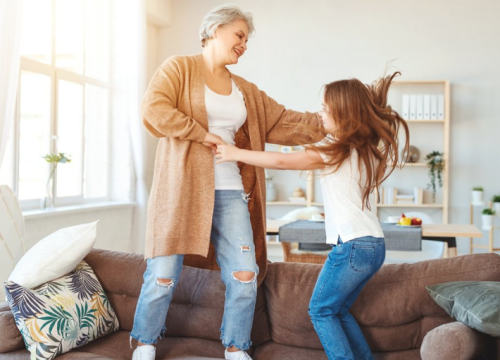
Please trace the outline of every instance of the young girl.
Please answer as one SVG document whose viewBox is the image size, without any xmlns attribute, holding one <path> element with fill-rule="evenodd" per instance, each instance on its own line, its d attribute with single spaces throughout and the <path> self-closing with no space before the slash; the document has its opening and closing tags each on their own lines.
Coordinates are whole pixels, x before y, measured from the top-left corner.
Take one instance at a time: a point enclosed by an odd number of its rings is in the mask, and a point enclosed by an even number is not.
<svg viewBox="0 0 500 360">
<path fill-rule="evenodd" d="M 387 94 L 393 78 L 400 73 L 395 73 L 367 86 L 355 79 L 336 81 L 325 86 L 322 116 L 324 126 L 322 142 L 312 145 L 305 145 L 306 150 L 289 154 L 243 150 L 230 145 L 217 146 L 216 155 L 217 163 L 228 161 L 237 161 L 269 169 L 307 170 L 322 169 L 321 182 L 325 209 L 327 242 L 332 244 L 332 249 L 319 276 L 310 302 L 309 313 L 316 331 L 329 359 L 373 359 L 370 349 L 358 325 L 349 310 L 364 286 L 383 264 L 385 257 L 384 235 L 376 215 L 371 207 L 375 202 L 375 191 L 399 163 L 398 134 L 400 127 L 404 130 L 406 140 L 403 146 L 403 154 L 408 150 L 409 134 L 407 123 L 387 104 Z M 302 132 L 314 134 L 319 129 L 299 125 Z"/>
</svg>

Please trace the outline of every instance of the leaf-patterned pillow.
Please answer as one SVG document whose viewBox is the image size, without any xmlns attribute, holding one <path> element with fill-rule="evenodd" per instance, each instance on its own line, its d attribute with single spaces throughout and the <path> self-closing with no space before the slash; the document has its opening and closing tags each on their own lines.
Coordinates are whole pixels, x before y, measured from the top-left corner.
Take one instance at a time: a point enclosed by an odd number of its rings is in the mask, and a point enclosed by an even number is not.
<svg viewBox="0 0 500 360">
<path fill-rule="evenodd" d="M 28 289 L 10 281 L 4 283 L 8 300 L 15 319 L 16 324 L 22 334 L 26 347 L 31 353 L 31 359 L 52 359 L 59 355 L 119 329 L 119 322 L 92 268 L 83 260 L 74 270 L 66 275 L 32 289 Z"/>
</svg>

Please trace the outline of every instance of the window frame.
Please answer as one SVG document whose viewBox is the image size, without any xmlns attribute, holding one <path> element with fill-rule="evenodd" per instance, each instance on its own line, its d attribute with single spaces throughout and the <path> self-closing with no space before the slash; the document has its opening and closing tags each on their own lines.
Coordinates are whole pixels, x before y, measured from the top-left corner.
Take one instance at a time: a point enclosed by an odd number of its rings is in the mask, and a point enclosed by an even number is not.
<svg viewBox="0 0 500 360">
<path fill-rule="evenodd" d="M 20 112 L 21 78 L 22 71 L 48 76 L 50 80 L 50 117 L 49 149 L 50 153 L 58 153 L 57 138 L 58 120 L 58 86 L 60 80 L 81 85 L 83 89 L 82 94 L 82 120 L 81 139 L 82 153 L 80 194 L 76 196 L 57 197 L 57 170 L 53 176 L 52 188 L 54 207 L 97 203 L 110 201 L 112 181 L 111 182 L 112 137 L 111 133 L 112 123 L 111 62 L 111 41 L 110 1 L 106 2 L 107 6 L 108 29 L 107 34 L 107 80 L 103 81 L 86 75 L 85 49 L 86 43 L 86 28 L 87 22 L 84 18 L 83 25 L 83 73 L 80 74 L 56 67 L 56 29 L 55 24 L 56 0 L 52 0 L 52 20 L 51 59 L 50 63 L 35 60 L 29 57 L 21 56 L 19 69 L 15 111 L 11 143 L 7 146 L 12 146 L 13 154 L 12 183 L 14 193 L 18 195 L 19 191 L 20 145 L 20 135 L 21 116 Z M 85 175 L 85 138 L 86 114 L 86 84 L 99 87 L 107 91 L 107 103 L 106 124 L 107 128 L 105 157 L 107 166 L 106 173 L 107 180 L 106 195 L 102 197 L 88 198 L 84 197 Z M 27 210 L 39 209 L 42 198 L 36 199 L 25 199 L 19 201 L 22 209 Z M 53 170 L 55 164 L 50 164 L 49 173 Z"/>
</svg>

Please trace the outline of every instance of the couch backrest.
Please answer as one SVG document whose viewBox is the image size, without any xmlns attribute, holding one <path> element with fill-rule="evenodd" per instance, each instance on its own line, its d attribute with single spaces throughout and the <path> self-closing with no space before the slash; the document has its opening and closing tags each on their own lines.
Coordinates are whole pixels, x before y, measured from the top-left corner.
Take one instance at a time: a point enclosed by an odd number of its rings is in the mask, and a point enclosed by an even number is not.
<svg viewBox="0 0 500 360">
<path fill-rule="evenodd" d="M 453 321 L 431 298 L 426 291 L 425 286 L 453 281 L 475 280 L 480 281 L 500 281 L 500 256 L 496 254 L 476 254 L 451 258 L 427 261 L 414 264 L 404 264 L 386 265 L 369 281 L 352 307 L 351 312 L 360 325 L 373 351 L 395 351 L 419 348 L 426 333 L 439 325 Z M 272 340 L 278 343 L 309 348 L 322 348 L 308 315 L 308 305 L 317 278 L 321 269 L 321 265 L 291 263 L 273 263 L 268 266 L 268 272 L 265 280 L 266 294 Z"/>
<path fill-rule="evenodd" d="M 220 277 L 220 271 L 212 271 L 188 267 L 184 267 L 173 297 L 166 321 L 167 331 L 166 336 L 195 337 L 216 340 L 220 339 L 220 328 L 223 312 L 225 293 L 225 288 Z M 143 274 L 147 266 L 142 255 L 94 249 L 85 259 L 92 268 L 102 285 L 120 321 L 120 328 L 129 332 L 132 328 L 136 306 L 143 282 Z M 252 341 L 256 346 L 270 339 L 269 321 L 267 316 L 265 296 L 263 286 L 259 288 L 252 335 Z"/>
</svg>

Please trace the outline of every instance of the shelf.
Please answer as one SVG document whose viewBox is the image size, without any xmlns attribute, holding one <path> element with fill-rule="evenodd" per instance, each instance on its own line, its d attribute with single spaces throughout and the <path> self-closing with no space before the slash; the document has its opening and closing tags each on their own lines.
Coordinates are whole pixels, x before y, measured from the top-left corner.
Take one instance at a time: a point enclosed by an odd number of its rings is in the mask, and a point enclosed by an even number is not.
<svg viewBox="0 0 500 360">
<path fill-rule="evenodd" d="M 413 204 L 377 204 L 377 207 L 382 208 L 443 208 L 443 204 L 419 204 L 421 205 Z"/>
<path fill-rule="evenodd" d="M 396 80 L 392 83 L 394 84 L 401 85 L 408 85 L 417 84 L 422 85 L 429 84 L 436 84 L 443 85 L 449 82 L 446 80 Z"/>
<path fill-rule="evenodd" d="M 308 205 L 307 202 L 299 202 L 279 201 L 273 201 L 271 202 L 266 202 L 266 205 L 271 206 L 306 206 Z M 310 206 L 324 206 L 323 203 L 314 202 L 310 204 L 312 205 Z"/>
<path fill-rule="evenodd" d="M 409 120 L 404 120 L 408 123 L 443 123 L 446 121 L 443 119 L 408 119 Z"/>
<path fill-rule="evenodd" d="M 266 205 L 285 206 L 307 206 L 307 202 L 298 202 L 280 201 L 274 201 L 270 202 L 266 202 Z"/>
<path fill-rule="evenodd" d="M 425 163 L 406 163 L 403 167 L 403 168 L 408 167 L 427 167 L 427 164 Z M 396 169 L 401 169 L 399 168 L 398 168 Z"/>
<path fill-rule="evenodd" d="M 268 245 L 266 246 L 271 247 L 281 247 L 281 243 L 277 241 L 269 241 L 265 243 Z"/>
</svg>

